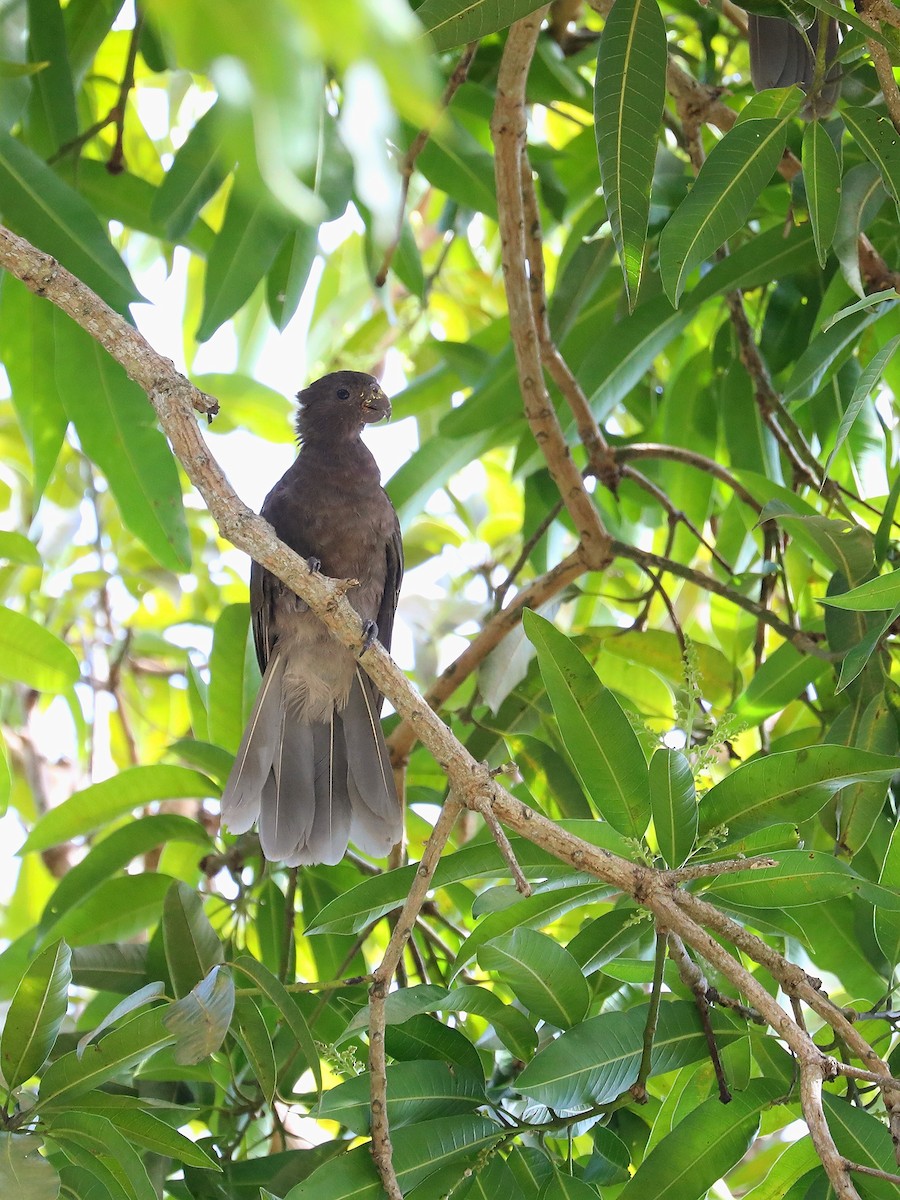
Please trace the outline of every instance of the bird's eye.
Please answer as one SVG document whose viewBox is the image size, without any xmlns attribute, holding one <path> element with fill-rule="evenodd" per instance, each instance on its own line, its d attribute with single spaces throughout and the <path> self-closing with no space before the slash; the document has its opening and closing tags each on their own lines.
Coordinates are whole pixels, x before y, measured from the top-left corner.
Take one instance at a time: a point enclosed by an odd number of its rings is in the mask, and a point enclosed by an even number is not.
<svg viewBox="0 0 900 1200">
<path fill-rule="evenodd" d="M 336 394 L 339 399 L 345 400 L 349 398 L 350 392 L 345 388 L 339 388 Z"/>
</svg>

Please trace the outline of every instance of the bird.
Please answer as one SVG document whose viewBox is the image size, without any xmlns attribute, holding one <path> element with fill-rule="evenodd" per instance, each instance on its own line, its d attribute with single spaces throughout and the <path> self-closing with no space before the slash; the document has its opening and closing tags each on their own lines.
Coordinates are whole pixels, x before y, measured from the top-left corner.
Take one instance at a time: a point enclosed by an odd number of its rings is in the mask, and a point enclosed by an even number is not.
<svg viewBox="0 0 900 1200">
<path fill-rule="evenodd" d="M 402 816 L 380 720 L 382 697 L 357 661 L 298 596 L 268 571 L 253 561 L 250 582 L 252 628 L 262 681 L 221 800 L 221 822 L 234 834 L 246 833 L 256 821 L 264 858 L 290 866 L 339 863 L 350 841 L 372 857 L 385 857 L 401 838 Z M 360 436 L 367 425 L 391 416 L 391 403 L 374 376 L 344 369 L 326 375 L 299 392 L 295 426 L 300 448 L 295 461 L 266 497 L 261 512 L 279 538 L 325 576 L 359 581 L 345 593 L 363 621 L 366 646 L 376 638 L 389 651 L 404 562 L 399 519 L 381 483 L 378 463 Z"/>
<path fill-rule="evenodd" d="M 839 48 L 839 25 L 832 19 L 818 15 L 804 34 L 789 21 L 779 16 L 761 15 L 751 12 L 748 16 L 748 38 L 750 54 L 751 79 L 756 91 L 799 85 L 807 93 L 815 76 L 815 61 L 822 20 L 827 21 L 825 59 L 828 69 L 820 91 L 804 107 L 802 115 L 808 119 L 828 116 L 839 95 L 841 82 L 840 66 L 835 61 Z"/>
</svg>

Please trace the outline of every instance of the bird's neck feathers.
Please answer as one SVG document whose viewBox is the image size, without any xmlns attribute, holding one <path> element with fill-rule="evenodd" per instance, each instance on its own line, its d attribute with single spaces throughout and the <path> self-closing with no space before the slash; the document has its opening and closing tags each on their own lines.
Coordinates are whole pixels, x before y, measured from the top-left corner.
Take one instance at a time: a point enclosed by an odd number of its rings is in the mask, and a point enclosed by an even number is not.
<svg viewBox="0 0 900 1200">
<path fill-rule="evenodd" d="M 332 420 L 326 422 L 307 420 L 298 417 L 297 428 L 300 444 L 300 452 L 298 460 L 313 461 L 324 467 L 331 465 L 338 466 L 344 470 L 380 481 L 380 474 L 375 458 L 362 440 L 360 427 L 343 427 Z"/>
</svg>

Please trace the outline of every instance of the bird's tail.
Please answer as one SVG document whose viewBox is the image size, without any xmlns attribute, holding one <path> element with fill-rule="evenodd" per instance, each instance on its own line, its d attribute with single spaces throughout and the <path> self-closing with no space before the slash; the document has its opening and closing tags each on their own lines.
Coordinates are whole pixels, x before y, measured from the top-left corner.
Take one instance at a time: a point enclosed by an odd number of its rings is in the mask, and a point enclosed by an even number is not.
<svg viewBox="0 0 900 1200">
<path fill-rule="evenodd" d="M 288 865 L 333 864 L 341 860 L 350 841 L 372 856 L 384 857 L 401 836 L 401 813 L 380 722 L 368 681 L 357 667 L 346 708 L 326 722 L 311 723 L 300 720 L 282 694 L 285 658 L 276 650 L 271 657 L 222 799 L 222 821 L 234 833 L 246 832 L 258 818 L 261 846 L 267 859 Z"/>
</svg>

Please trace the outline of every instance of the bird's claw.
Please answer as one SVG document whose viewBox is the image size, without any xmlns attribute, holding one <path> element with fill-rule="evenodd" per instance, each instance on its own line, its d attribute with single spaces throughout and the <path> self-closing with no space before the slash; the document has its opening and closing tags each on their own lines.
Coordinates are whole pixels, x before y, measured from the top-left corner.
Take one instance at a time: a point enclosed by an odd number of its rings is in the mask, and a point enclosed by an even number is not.
<svg viewBox="0 0 900 1200">
<path fill-rule="evenodd" d="M 363 624 L 363 631 L 362 635 L 363 641 L 362 647 L 360 651 L 360 656 L 370 649 L 373 644 L 376 640 L 378 635 L 378 627 L 376 622 L 371 620 L 366 620 Z"/>
<path fill-rule="evenodd" d="M 317 574 L 321 572 L 321 560 L 314 556 L 310 556 L 307 560 L 307 565 L 311 573 Z"/>
</svg>

